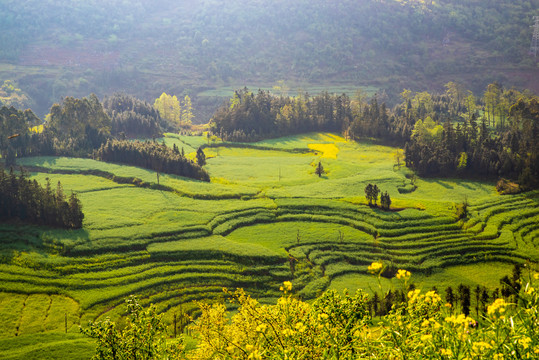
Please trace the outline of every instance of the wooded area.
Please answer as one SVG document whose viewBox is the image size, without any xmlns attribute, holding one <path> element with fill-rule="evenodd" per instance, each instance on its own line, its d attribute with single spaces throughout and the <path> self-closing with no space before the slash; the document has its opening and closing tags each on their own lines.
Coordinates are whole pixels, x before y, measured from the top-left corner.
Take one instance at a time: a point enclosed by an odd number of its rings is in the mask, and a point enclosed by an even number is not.
<svg viewBox="0 0 539 360">
<path fill-rule="evenodd" d="M 24 222 L 35 224 L 72 229 L 76 229 L 81 228 L 84 217 L 80 201 L 73 192 L 68 198 L 64 193 L 62 185 L 59 181 L 55 190 L 53 190 L 48 179 L 45 188 L 41 187 L 36 180 L 29 180 L 28 175 L 22 170 L 18 176 L 11 168 L 10 173 L 6 173 L 3 167 L 0 167 L 0 220 L 7 220 L 18 219 Z"/>
</svg>

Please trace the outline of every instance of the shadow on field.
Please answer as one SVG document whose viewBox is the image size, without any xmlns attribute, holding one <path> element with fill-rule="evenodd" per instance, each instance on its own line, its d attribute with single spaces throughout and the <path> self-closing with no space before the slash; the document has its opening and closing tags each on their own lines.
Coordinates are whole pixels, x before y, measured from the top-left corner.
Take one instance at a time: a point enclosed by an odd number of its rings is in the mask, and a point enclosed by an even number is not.
<svg viewBox="0 0 539 360">
<path fill-rule="evenodd" d="M 76 244 L 87 243 L 89 239 L 88 231 L 83 229 L 73 230 L 56 229 L 45 227 L 41 227 L 30 225 L 15 224 L 4 224 L 0 225 L 0 263 L 10 264 L 16 262 L 21 253 L 36 253 L 57 255 L 58 254 L 65 255 L 70 252 L 70 248 Z"/>
</svg>

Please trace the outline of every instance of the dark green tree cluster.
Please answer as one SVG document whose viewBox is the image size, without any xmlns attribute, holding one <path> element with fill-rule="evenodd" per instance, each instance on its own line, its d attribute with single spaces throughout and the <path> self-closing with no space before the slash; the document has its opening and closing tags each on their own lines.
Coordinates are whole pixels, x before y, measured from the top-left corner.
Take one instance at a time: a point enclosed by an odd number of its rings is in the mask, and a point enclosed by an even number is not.
<svg viewBox="0 0 539 360">
<path fill-rule="evenodd" d="M 111 121 L 111 135 L 118 137 L 136 138 L 145 137 L 150 138 L 159 136 L 162 132 L 161 128 L 162 120 L 158 112 L 151 104 L 126 94 L 117 93 L 109 97 L 106 97 L 103 101 L 103 106 Z"/>
<path fill-rule="evenodd" d="M 211 124 L 214 132 L 225 140 L 236 141 L 254 141 L 263 138 L 314 131 L 335 131 L 340 132 L 351 123 L 350 102 L 348 95 L 331 95 L 327 92 L 311 97 L 307 94 L 300 94 L 293 98 L 273 95 L 266 91 L 260 90 L 255 94 L 245 88 L 242 90 L 236 91 L 232 99 L 217 110 L 212 117 Z"/>
<path fill-rule="evenodd" d="M 369 183 L 365 188 L 364 190 L 366 195 L 366 199 L 368 200 L 369 206 L 373 206 L 373 202 L 375 207 L 377 203 L 380 190 L 376 184 L 373 184 L 375 185 Z"/>
<path fill-rule="evenodd" d="M 380 201 L 382 209 L 389 210 L 391 205 L 391 200 L 390 196 L 386 190 L 385 192 L 381 193 L 380 197 Z"/>
<path fill-rule="evenodd" d="M 181 154 L 177 147 L 172 149 L 163 144 L 151 141 L 145 141 L 109 140 L 93 153 L 96 158 L 103 161 L 119 163 L 142 167 L 156 171 L 182 176 L 204 181 L 210 181 L 209 175 L 203 168 Z"/>
<path fill-rule="evenodd" d="M 40 225 L 44 225 L 72 229 L 76 229 L 81 228 L 84 216 L 80 202 L 73 192 L 67 199 L 60 182 L 58 182 L 55 192 L 51 187 L 50 181 L 47 178 L 47 184 L 45 188 L 41 187 L 36 180 L 29 180 L 22 170 L 20 176 L 14 173 L 13 169 L 7 174 L 3 168 L 0 168 L 0 220 L 7 220 L 18 219 L 24 222 Z"/>
<path fill-rule="evenodd" d="M 196 160 L 197 164 L 201 167 L 205 165 L 206 163 L 206 157 L 204 152 L 202 148 L 200 146 L 197 150 L 196 155 Z M 176 149 L 175 147 L 174 149 Z"/>
<path fill-rule="evenodd" d="M 389 210 L 391 204 L 391 200 L 390 196 L 387 191 L 381 193 L 381 191 L 376 184 L 371 184 L 369 183 L 364 190 L 369 206 L 373 206 L 377 206 L 378 198 L 380 194 L 380 205 L 382 209 Z"/>
<path fill-rule="evenodd" d="M 451 176 L 455 175 L 466 176 L 505 177 L 517 179 L 523 189 L 538 187 L 539 171 L 539 102 L 536 98 L 528 99 L 522 97 L 512 104 L 507 118 L 508 126 L 497 130 L 490 129 L 484 117 L 479 126 L 474 114 L 469 121 L 465 119 L 455 127 L 447 118 L 437 136 L 432 134 L 427 127 L 419 129 L 416 123 L 417 136 L 412 136 L 405 148 L 406 164 L 419 174 L 425 176 Z"/>
<path fill-rule="evenodd" d="M 4 106 L 0 108 L 0 154 L 6 161 L 6 165 L 10 166 L 15 163 L 15 158 L 27 155 L 31 153 L 32 141 L 32 135 L 28 128 L 40 122 L 40 121 L 31 110 L 20 111 L 12 107 L 6 107 Z"/>
<path fill-rule="evenodd" d="M 63 155 L 76 156 L 87 156 L 92 150 L 97 148 L 110 137 L 111 124 L 111 120 L 105 112 L 102 105 L 96 95 L 92 94 L 86 98 L 78 99 L 69 96 L 63 100 L 62 104 L 55 104 L 51 107 L 50 116 L 43 132 L 43 136 L 48 137 L 52 141 L 55 153 Z"/>
</svg>

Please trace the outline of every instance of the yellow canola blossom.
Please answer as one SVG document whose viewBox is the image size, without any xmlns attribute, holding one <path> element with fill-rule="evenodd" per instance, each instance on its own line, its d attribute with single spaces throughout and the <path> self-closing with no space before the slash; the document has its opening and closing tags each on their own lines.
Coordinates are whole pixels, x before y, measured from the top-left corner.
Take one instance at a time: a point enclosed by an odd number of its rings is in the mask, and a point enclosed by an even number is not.
<svg viewBox="0 0 539 360">
<path fill-rule="evenodd" d="M 495 300 L 493 304 L 487 307 L 487 311 L 488 315 L 496 316 L 497 313 L 502 315 L 505 311 L 508 304 L 506 303 L 504 299 L 499 298 Z"/>
<path fill-rule="evenodd" d="M 472 350 L 475 354 L 479 354 L 485 351 L 486 350 L 491 349 L 492 347 L 490 344 L 482 341 L 478 342 L 474 342 L 472 346 Z"/>
<path fill-rule="evenodd" d="M 334 143 L 330 143 L 328 144 L 308 144 L 308 147 L 311 149 L 322 153 L 321 158 L 327 158 L 336 159 L 339 151 L 339 149 Z"/>
<path fill-rule="evenodd" d="M 379 262 L 374 262 L 368 267 L 368 271 L 372 273 L 376 273 L 383 268 L 383 264 Z"/>
<path fill-rule="evenodd" d="M 401 269 L 399 269 L 396 275 L 397 279 L 407 279 L 411 277 L 411 273 L 409 271 Z"/>
<path fill-rule="evenodd" d="M 441 348 L 440 351 L 441 355 L 448 356 L 452 356 L 452 354 L 453 354 L 451 349 L 447 349 Z"/>
<path fill-rule="evenodd" d="M 518 342 L 524 349 L 527 349 L 529 346 L 532 340 L 528 337 L 526 336 L 524 337 L 519 339 Z"/>
</svg>

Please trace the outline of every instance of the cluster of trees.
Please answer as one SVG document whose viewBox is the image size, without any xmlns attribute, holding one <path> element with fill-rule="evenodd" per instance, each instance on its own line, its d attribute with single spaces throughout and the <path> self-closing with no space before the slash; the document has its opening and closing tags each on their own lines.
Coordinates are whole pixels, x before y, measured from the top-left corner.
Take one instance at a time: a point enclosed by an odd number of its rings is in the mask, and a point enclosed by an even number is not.
<svg viewBox="0 0 539 360">
<path fill-rule="evenodd" d="M 470 117 L 464 116 L 459 118 L 456 126 L 453 125 L 453 118 L 446 117 L 441 124 L 440 119 L 436 122 L 428 116 L 423 120 L 417 119 L 410 140 L 405 147 L 406 164 L 422 176 L 470 176 L 505 177 L 517 179 L 524 190 L 539 186 L 539 102 L 537 98 L 521 96 L 511 104 L 506 117 L 501 115 L 488 115 L 482 118 L 479 125 L 474 108 Z M 489 126 L 496 118 L 496 127 Z"/>
<path fill-rule="evenodd" d="M 370 206 L 374 205 L 375 206 L 377 205 L 378 197 L 381 191 L 376 184 L 369 184 L 365 187 L 364 191 L 366 195 L 366 198 Z M 382 209 L 388 210 L 390 209 L 391 201 L 389 194 L 386 192 L 381 193 L 380 197 L 380 201 Z"/>
<path fill-rule="evenodd" d="M 32 141 L 32 137 L 29 128 L 40 122 L 40 121 L 31 110 L 20 111 L 12 107 L 1 106 L 0 111 L 0 155 L 5 161 L 7 166 L 14 165 L 16 157 L 27 155 L 29 152 L 29 146 Z"/>
<path fill-rule="evenodd" d="M 27 179 L 27 175 L 21 170 L 20 175 L 15 174 L 12 167 L 9 173 L 5 172 L 4 168 L 0 167 L 0 220 L 7 220 L 18 219 L 22 221 L 35 224 L 72 229 L 76 229 L 81 228 L 84 216 L 80 202 L 74 193 L 67 198 L 59 181 L 55 190 L 52 189 L 49 179 L 47 179 L 47 183 L 45 188 L 41 187 L 36 180 L 31 180 Z"/>
<path fill-rule="evenodd" d="M 255 94 L 247 89 L 236 91 L 233 97 L 216 111 L 210 123 L 213 132 L 225 140 L 240 141 L 254 141 L 264 138 L 313 131 L 329 131 L 342 132 L 346 137 L 354 139 L 372 137 L 405 147 L 406 165 L 422 176 L 481 176 L 489 178 L 504 177 L 518 180 L 524 190 L 538 186 L 539 179 L 539 98 L 527 91 L 507 90 L 496 84 L 489 84 L 482 98 L 478 98 L 458 84 L 450 81 L 446 86 L 446 92 L 442 94 L 431 94 L 427 92 L 412 93 L 409 89 L 402 92 L 403 102 L 390 110 L 374 96 L 368 102 L 364 93 L 359 91 L 350 99 L 346 94 L 332 95 L 325 92 L 312 97 L 301 92 L 297 97 L 277 96 L 261 90 Z"/>
<path fill-rule="evenodd" d="M 92 94 L 87 97 L 80 99 L 69 97 L 64 98 L 61 104 L 55 104 L 51 107 L 50 114 L 46 120 L 46 125 L 43 132 L 43 137 L 49 137 L 53 144 L 54 151 L 58 154 L 74 156 L 87 156 L 93 149 L 97 148 L 110 137 L 111 125 L 111 121 L 99 100 L 95 94 Z"/>
<path fill-rule="evenodd" d="M 345 94 L 341 95 L 330 95 L 327 91 L 312 97 L 302 92 L 296 97 L 275 96 L 267 91 L 260 90 L 255 94 L 245 88 L 235 92 L 233 97 L 216 111 L 211 120 L 212 131 L 225 140 L 236 141 L 243 141 L 247 140 L 254 141 L 264 137 L 269 138 L 289 134 L 294 134 L 315 131 L 335 131 L 339 132 L 348 127 L 352 119 L 349 97 Z"/>
<path fill-rule="evenodd" d="M 173 96 L 167 94 L 163 92 L 160 97 L 155 100 L 154 107 L 158 111 L 162 118 L 166 120 L 172 128 L 178 129 L 190 126 L 194 117 L 192 103 L 190 98 L 187 94 L 181 103 L 175 95 Z"/>
<path fill-rule="evenodd" d="M 118 137 L 126 137 L 130 138 L 145 137 L 151 138 L 161 136 L 163 121 L 159 113 L 152 105 L 133 96 L 121 93 L 117 93 L 103 99 L 103 106 L 111 121 L 111 135 Z"/>
<path fill-rule="evenodd" d="M 159 172 L 163 172 L 191 178 L 204 181 L 210 181 L 209 174 L 203 168 L 181 154 L 177 147 L 171 149 L 164 144 L 159 144 L 153 141 L 145 141 L 109 140 L 94 152 L 94 157 L 102 161 L 115 162 L 142 167 Z"/>
</svg>

